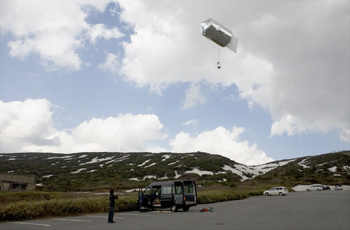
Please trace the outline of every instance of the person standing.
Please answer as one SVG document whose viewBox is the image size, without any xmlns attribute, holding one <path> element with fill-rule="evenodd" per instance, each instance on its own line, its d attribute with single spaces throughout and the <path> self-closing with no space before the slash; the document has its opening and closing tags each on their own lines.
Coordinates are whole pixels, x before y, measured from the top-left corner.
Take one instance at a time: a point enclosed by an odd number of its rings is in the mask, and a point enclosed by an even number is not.
<svg viewBox="0 0 350 230">
<path fill-rule="evenodd" d="M 118 198 L 118 195 L 114 195 L 114 190 L 112 189 L 110 190 L 109 203 L 109 208 L 108 223 L 115 223 L 113 219 L 114 218 L 115 206 L 115 200 L 119 199 Z"/>
</svg>

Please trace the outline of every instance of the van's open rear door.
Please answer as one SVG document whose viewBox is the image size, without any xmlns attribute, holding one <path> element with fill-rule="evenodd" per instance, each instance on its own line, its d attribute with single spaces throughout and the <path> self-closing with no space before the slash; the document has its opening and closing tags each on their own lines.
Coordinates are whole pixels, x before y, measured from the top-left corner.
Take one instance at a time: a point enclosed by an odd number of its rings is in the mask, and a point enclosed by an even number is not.
<svg viewBox="0 0 350 230">
<path fill-rule="evenodd" d="M 185 200 L 185 204 L 190 206 L 197 205 L 197 194 L 195 182 L 191 180 L 187 181 L 185 179 L 184 184 L 184 188 Z"/>
<path fill-rule="evenodd" d="M 184 192 L 183 185 L 182 181 L 175 181 L 175 194 L 174 192 L 175 205 L 183 205 L 184 203 Z"/>
<path fill-rule="evenodd" d="M 174 192 L 175 205 L 183 205 L 184 203 L 184 187 L 182 181 L 175 181 L 174 186 L 175 184 L 175 194 Z"/>
</svg>

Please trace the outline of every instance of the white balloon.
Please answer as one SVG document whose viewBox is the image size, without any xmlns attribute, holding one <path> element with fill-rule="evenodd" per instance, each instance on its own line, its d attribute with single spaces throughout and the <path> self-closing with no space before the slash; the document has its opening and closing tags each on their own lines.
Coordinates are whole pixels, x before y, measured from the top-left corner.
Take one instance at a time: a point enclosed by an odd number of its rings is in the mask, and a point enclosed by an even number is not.
<svg viewBox="0 0 350 230">
<path fill-rule="evenodd" d="M 206 37 L 215 43 L 221 46 L 222 47 L 226 47 L 231 50 L 237 53 L 237 51 L 238 39 L 234 37 L 231 31 L 213 19 L 210 18 L 200 23 L 202 35 Z"/>
</svg>

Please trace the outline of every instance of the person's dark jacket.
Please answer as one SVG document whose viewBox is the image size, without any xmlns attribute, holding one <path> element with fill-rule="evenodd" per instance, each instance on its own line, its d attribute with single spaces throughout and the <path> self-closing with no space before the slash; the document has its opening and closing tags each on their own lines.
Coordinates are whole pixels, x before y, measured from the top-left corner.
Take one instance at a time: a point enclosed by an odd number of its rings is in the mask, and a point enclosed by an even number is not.
<svg viewBox="0 0 350 230">
<path fill-rule="evenodd" d="M 115 207 L 115 200 L 119 199 L 118 198 L 118 195 L 116 195 L 110 194 L 109 199 L 110 202 L 109 207 Z"/>
</svg>

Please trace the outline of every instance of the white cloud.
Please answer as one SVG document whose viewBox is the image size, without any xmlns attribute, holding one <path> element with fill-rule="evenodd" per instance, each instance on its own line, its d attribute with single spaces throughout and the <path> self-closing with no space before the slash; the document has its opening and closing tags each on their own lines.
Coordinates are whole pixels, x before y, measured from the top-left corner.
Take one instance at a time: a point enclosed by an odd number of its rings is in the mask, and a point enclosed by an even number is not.
<svg viewBox="0 0 350 230">
<path fill-rule="evenodd" d="M 15 101 L 6 103 L 0 100 L 0 144 L 1 152 L 16 151 L 22 151 L 27 146 L 32 144 L 39 145 L 55 145 L 55 139 L 46 138 L 54 131 L 52 119 L 52 114 L 51 110 L 52 106 L 46 99 L 40 99 L 36 100 L 28 99 L 22 102 L 20 101 Z"/>
<path fill-rule="evenodd" d="M 177 134 L 175 138 L 170 141 L 170 144 L 173 152 L 182 152 L 201 151 L 224 156 L 239 163 L 251 165 L 260 164 L 268 162 L 273 161 L 273 159 L 267 156 L 263 151 L 258 149 L 256 144 L 251 145 L 246 141 L 240 141 L 239 136 L 244 132 L 244 128 L 240 127 L 234 127 L 230 130 L 228 130 L 223 127 L 219 127 L 213 130 L 203 132 L 193 137 L 189 134 L 184 132 Z"/>
<path fill-rule="evenodd" d="M 264 108 L 271 116 L 272 120 L 270 136 L 287 134 L 292 135 L 314 132 L 328 132 L 332 130 L 339 130 L 339 139 L 349 141 L 350 117 L 349 64 L 349 1 L 292 1 L 280 3 L 273 1 L 256 2 L 232 1 L 230 8 L 225 1 L 203 1 L 198 8 L 198 1 L 166 1 L 160 3 L 156 1 L 131 1 L 119 1 L 122 11 L 120 16 L 123 21 L 134 27 L 135 33 L 131 35 L 131 42 L 124 44 L 125 54 L 121 71 L 126 78 L 140 86 L 148 86 L 158 92 L 171 84 L 181 82 L 207 82 L 224 86 L 237 85 L 241 97 L 247 100 L 250 106 L 258 106 Z M 200 34 L 199 23 L 208 18 L 208 14 L 232 30 L 235 36 L 239 38 L 238 54 L 222 48 L 220 60 L 223 69 L 216 69 L 217 54 L 208 40 Z M 188 91 L 183 109 L 200 104 L 200 100 L 193 96 L 201 94 L 198 90 L 192 97 Z"/>
<path fill-rule="evenodd" d="M 198 119 L 194 120 L 193 119 L 188 121 L 187 121 L 182 124 L 182 125 L 186 126 L 190 126 L 191 125 L 196 126 L 198 124 L 199 120 Z"/>
<path fill-rule="evenodd" d="M 15 36 L 16 40 L 8 42 L 10 49 L 10 56 L 15 57 L 25 58 L 30 54 L 38 54 L 43 62 L 50 69 L 63 68 L 65 67 L 72 70 L 80 69 L 82 63 L 76 51 L 77 49 L 82 47 L 82 42 L 79 37 L 83 30 L 89 27 L 85 20 L 87 14 L 83 12 L 79 4 L 68 1 L 61 2 L 53 1 L 36 1 L 32 2 L 24 1 L 6 1 L 2 3 L 1 20 L 1 28 L 5 31 L 9 31 Z"/>
<path fill-rule="evenodd" d="M 183 20 L 181 7 L 164 2 L 155 4 L 141 1 L 133 1 L 129 4 L 130 1 L 120 1 L 121 7 L 124 10 L 120 16 L 123 21 L 133 26 L 135 32 L 130 37 L 132 42 L 124 44 L 125 57 L 123 61 L 122 72 L 129 80 L 135 82 L 139 86 L 146 86 L 150 85 L 152 89 L 156 91 L 170 84 L 178 82 L 189 82 L 199 77 L 192 76 L 187 79 L 189 73 L 193 73 L 193 69 L 201 72 L 195 57 L 200 54 L 195 54 L 196 45 L 189 48 L 193 35 L 197 35 L 199 24 L 194 24 L 194 28 Z"/>
<path fill-rule="evenodd" d="M 295 135 L 297 132 L 296 122 L 294 117 L 288 114 L 286 115 L 278 121 L 274 122 L 271 128 L 271 135 L 281 135 L 285 132 L 287 132 L 288 135 Z"/>
<path fill-rule="evenodd" d="M 84 122 L 72 131 L 71 135 L 75 142 L 72 146 L 68 146 L 69 149 L 79 148 L 83 148 L 91 143 L 94 143 L 93 151 L 97 151 L 100 149 L 104 149 L 107 151 L 142 151 L 147 149 L 146 143 L 149 141 L 163 139 L 165 136 L 160 133 L 163 126 L 156 115 L 150 114 L 140 115 L 122 114 L 117 117 L 110 117 L 106 119 L 98 119 L 94 118 L 87 122 Z"/>
<path fill-rule="evenodd" d="M 225 86 L 229 86 L 233 84 L 243 84 L 245 92 L 247 87 L 261 83 L 267 78 L 266 74 L 270 74 L 272 67 L 268 60 L 252 54 L 251 50 L 245 51 L 244 42 L 240 48 L 238 55 L 225 48 L 221 50 L 221 58 L 222 69 L 218 70 L 216 65 L 218 54 L 213 48 L 209 40 L 204 37 L 200 34 L 199 23 L 207 17 L 208 11 L 213 12 L 219 8 L 218 14 L 227 19 L 228 27 L 236 28 L 236 24 L 231 23 L 233 15 L 231 9 L 223 9 L 220 3 L 205 2 L 201 3 L 201 10 L 194 10 L 198 5 L 198 1 L 189 1 L 184 4 L 180 2 L 165 1 L 161 4 L 146 4 L 142 1 L 135 1 L 130 6 L 128 1 L 119 1 L 123 10 L 120 15 L 121 18 L 124 22 L 134 26 L 135 33 L 131 34 L 131 43 L 124 43 L 125 53 L 125 57 L 123 61 L 122 72 L 130 81 L 133 81 L 140 86 L 151 86 L 153 90 L 159 88 L 160 90 L 170 84 L 181 82 L 197 83 L 202 81 Z"/>
<path fill-rule="evenodd" d="M 116 117 L 111 117 L 104 119 L 93 118 L 89 121 L 85 121 L 75 128 L 69 131 L 60 131 L 53 127 L 51 107 L 54 107 L 45 99 L 39 99 L 37 100 L 29 99 L 23 102 L 18 101 L 5 103 L 0 100 L 0 134 L 1 138 L 0 143 L 0 152 L 40 151 L 51 152 L 66 152 L 64 153 L 87 151 L 161 151 L 165 150 L 155 144 L 154 141 L 165 139 L 167 135 L 161 132 L 163 126 L 156 115 L 152 114 L 142 114 L 138 115 L 126 114 L 121 114 Z"/>
<path fill-rule="evenodd" d="M 345 142 L 350 143 L 350 130 L 347 130 L 343 131 L 340 135 L 341 140 L 343 140 Z"/>
<path fill-rule="evenodd" d="M 197 105 L 198 104 L 203 104 L 207 101 L 206 100 L 200 89 L 200 85 L 196 84 L 191 84 L 191 85 L 187 91 L 186 92 L 186 97 L 183 103 L 182 109 L 185 110 L 186 110 Z"/>
<path fill-rule="evenodd" d="M 116 27 L 108 29 L 103 24 L 91 25 L 85 21 L 91 11 L 97 11 L 101 13 L 105 10 L 106 6 L 109 1 L 80 0 L 70 1 L 30 1 L 14 0 L 12 1 L 1 1 L 0 27 L 4 33 L 9 32 L 14 36 L 14 40 L 8 42 L 10 56 L 22 59 L 26 58 L 30 55 L 38 55 L 40 61 L 48 70 L 52 71 L 62 69 L 66 69 L 74 71 L 78 70 L 82 68 L 83 61 L 78 51 L 84 47 L 86 32 L 91 42 L 96 43 L 97 39 L 102 38 L 108 39 L 115 38 L 120 38 L 122 35 Z"/>
<path fill-rule="evenodd" d="M 120 32 L 118 28 L 114 27 L 111 29 L 107 29 L 105 25 L 103 24 L 97 24 L 92 26 L 89 32 L 90 38 L 92 43 L 96 43 L 98 38 L 99 39 L 103 38 L 107 40 L 108 40 L 112 38 L 118 39 L 124 36 L 124 34 Z"/>
<path fill-rule="evenodd" d="M 118 73 L 120 69 L 120 64 L 118 58 L 118 56 L 112 53 L 108 53 L 106 58 L 105 62 L 98 65 L 99 68 L 105 71 L 110 71 L 112 73 Z"/>
<path fill-rule="evenodd" d="M 53 114 L 51 111 L 54 106 L 46 99 L 30 99 L 22 101 L 6 102 L 0 101 L 0 152 L 60 152 L 67 153 L 89 151 L 87 152 L 100 151 L 118 151 L 123 152 L 144 151 L 159 152 L 168 150 L 159 146 L 156 142 L 167 138 L 167 134 L 162 132 L 163 125 L 155 114 L 121 114 L 116 117 L 109 117 L 105 119 L 93 118 L 91 120 L 83 122 L 79 125 L 71 130 L 57 130 L 54 126 L 52 119 Z M 256 144 L 251 145 L 246 141 L 241 141 L 239 137 L 242 132 L 244 132 L 244 128 L 233 127 L 230 131 L 218 126 L 215 130 L 204 132 L 192 137 L 187 133 L 182 132 L 177 134 L 175 138 L 169 141 L 171 147 L 171 151 L 176 152 L 203 151 L 224 156 L 241 163 L 250 164 L 258 164 L 273 161 L 261 150 L 257 149 Z M 185 125 L 195 124 L 197 121 L 193 120 L 185 123 Z"/>
</svg>

